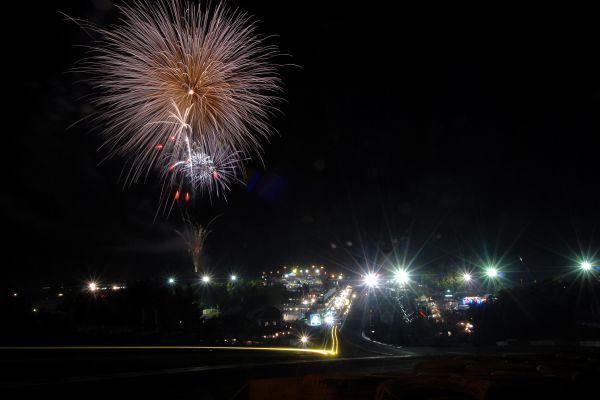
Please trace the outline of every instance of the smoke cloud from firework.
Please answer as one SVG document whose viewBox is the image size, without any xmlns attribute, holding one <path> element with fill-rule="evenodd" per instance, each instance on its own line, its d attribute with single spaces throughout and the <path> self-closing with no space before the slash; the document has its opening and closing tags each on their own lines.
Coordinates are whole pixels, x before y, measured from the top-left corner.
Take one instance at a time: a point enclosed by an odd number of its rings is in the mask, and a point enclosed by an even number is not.
<svg viewBox="0 0 600 400">
<path fill-rule="evenodd" d="M 130 183 L 147 176 L 152 169 L 158 169 L 166 185 L 178 191 L 183 187 L 219 195 L 228 190 L 242 169 L 244 161 L 261 152 L 261 140 L 269 136 L 272 130 L 268 120 L 273 112 L 280 86 L 277 68 L 272 62 L 277 53 L 277 48 L 264 44 L 251 20 L 243 13 L 229 10 L 224 6 L 205 7 L 183 0 L 164 0 L 154 3 L 141 2 L 121 7 L 121 24 L 108 29 L 92 28 L 100 33 L 102 38 L 92 49 L 92 56 L 83 63 L 82 71 L 92 74 L 92 81 L 100 95 L 94 100 L 100 111 L 98 118 L 103 123 L 106 139 L 105 145 L 111 153 L 125 156 L 131 163 L 126 180 Z"/>
</svg>

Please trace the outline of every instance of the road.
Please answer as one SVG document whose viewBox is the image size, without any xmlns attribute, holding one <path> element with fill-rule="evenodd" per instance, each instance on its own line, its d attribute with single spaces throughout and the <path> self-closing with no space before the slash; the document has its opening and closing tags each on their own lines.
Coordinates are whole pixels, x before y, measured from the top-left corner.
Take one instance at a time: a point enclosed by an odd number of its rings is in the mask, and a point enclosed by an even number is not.
<svg viewBox="0 0 600 400">
<path fill-rule="evenodd" d="M 443 349 L 431 347 L 414 347 L 410 348 L 395 346 L 374 341 L 370 339 L 364 334 L 369 306 L 368 302 L 373 299 L 365 291 L 358 290 L 349 313 L 341 324 L 339 336 L 340 348 L 339 353 L 347 357 L 383 356 L 396 357 L 412 357 L 433 356 L 443 354 L 458 354 L 464 350 L 450 349 Z"/>
</svg>

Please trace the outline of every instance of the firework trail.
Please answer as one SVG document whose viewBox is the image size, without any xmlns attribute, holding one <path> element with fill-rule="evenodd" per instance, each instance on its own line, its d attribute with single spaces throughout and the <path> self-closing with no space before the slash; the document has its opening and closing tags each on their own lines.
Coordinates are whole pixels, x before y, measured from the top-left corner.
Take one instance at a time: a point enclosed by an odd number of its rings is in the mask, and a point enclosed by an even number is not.
<svg viewBox="0 0 600 400">
<path fill-rule="evenodd" d="M 183 240 L 192 259 L 194 271 L 197 275 L 200 271 L 200 266 L 201 256 L 204 246 L 205 241 L 211 231 L 207 229 L 213 221 L 209 222 L 206 227 L 200 224 L 196 224 L 188 217 L 183 219 L 186 225 L 186 229 L 182 231 L 176 231 Z"/>
<path fill-rule="evenodd" d="M 105 127 L 106 143 L 111 154 L 124 155 L 131 164 L 125 183 L 130 183 L 147 176 L 152 169 L 158 168 L 167 186 L 185 186 L 219 195 L 228 189 L 242 167 L 244 160 L 261 152 L 260 141 L 272 133 L 268 119 L 275 110 L 280 84 L 277 68 L 271 61 L 278 53 L 276 47 L 264 45 L 253 22 L 243 13 L 228 10 L 221 4 L 206 9 L 185 0 L 161 0 L 153 3 L 143 1 L 121 7 L 121 23 L 117 26 L 106 29 L 83 25 L 98 32 L 102 38 L 91 50 L 91 57 L 84 62 L 79 70 L 91 74 L 93 84 L 101 94 L 94 100 L 100 111 L 98 117 Z"/>
</svg>

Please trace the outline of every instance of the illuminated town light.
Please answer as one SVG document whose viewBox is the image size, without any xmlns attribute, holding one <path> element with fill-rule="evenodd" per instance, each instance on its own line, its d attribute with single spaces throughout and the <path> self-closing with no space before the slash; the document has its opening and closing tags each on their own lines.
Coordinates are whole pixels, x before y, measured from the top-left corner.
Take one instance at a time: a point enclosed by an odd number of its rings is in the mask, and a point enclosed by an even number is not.
<svg viewBox="0 0 600 400">
<path fill-rule="evenodd" d="M 202 278 L 202 282 L 206 284 L 210 282 L 211 279 L 210 276 L 206 275 L 205 274 Z"/>
<path fill-rule="evenodd" d="M 308 336 L 304 335 L 302 337 L 301 335 L 300 342 L 303 344 L 307 344 L 308 342 Z"/>
<path fill-rule="evenodd" d="M 586 271 L 590 271 L 592 268 L 592 264 L 588 261 L 583 261 L 580 266 L 582 270 Z"/>
<path fill-rule="evenodd" d="M 168 283 L 171 285 L 175 284 L 176 281 L 174 277 L 170 277 L 169 279 L 168 277 Z"/>
<path fill-rule="evenodd" d="M 466 282 L 470 282 L 472 279 L 472 275 L 469 273 L 463 273 L 462 276 L 463 281 Z"/>
<path fill-rule="evenodd" d="M 237 276 L 234 274 L 230 276 L 230 280 L 232 281 L 236 281 L 237 280 Z"/>
<path fill-rule="evenodd" d="M 329 325 L 331 325 L 333 324 L 335 320 L 333 316 L 331 315 L 326 315 L 324 319 L 325 323 Z"/>
<path fill-rule="evenodd" d="M 395 272 L 395 281 L 400 284 L 404 284 L 408 283 L 409 279 L 409 275 L 408 271 L 404 270 L 405 269 L 400 269 Z"/>
<path fill-rule="evenodd" d="M 88 285 L 88 290 L 92 292 L 94 292 L 98 290 L 98 284 L 95 282 L 90 282 Z"/>
<path fill-rule="evenodd" d="M 486 270 L 486 276 L 490 278 L 495 278 L 498 276 L 498 272 L 496 268 L 494 267 L 488 267 Z"/>
<path fill-rule="evenodd" d="M 378 282 L 378 278 L 377 274 L 373 273 L 368 273 L 364 278 L 364 282 L 367 286 L 371 288 L 376 286 Z"/>
</svg>

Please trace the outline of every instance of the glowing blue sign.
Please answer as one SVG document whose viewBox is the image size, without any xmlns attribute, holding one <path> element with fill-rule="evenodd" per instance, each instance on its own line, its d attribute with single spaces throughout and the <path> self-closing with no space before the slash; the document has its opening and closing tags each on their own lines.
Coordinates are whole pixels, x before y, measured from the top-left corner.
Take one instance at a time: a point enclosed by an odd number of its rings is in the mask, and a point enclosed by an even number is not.
<svg viewBox="0 0 600 400">
<path fill-rule="evenodd" d="M 320 326 L 322 323 L 320 314 L 310 314 L 309 322 L 310 326 Z"/>
</svg>

